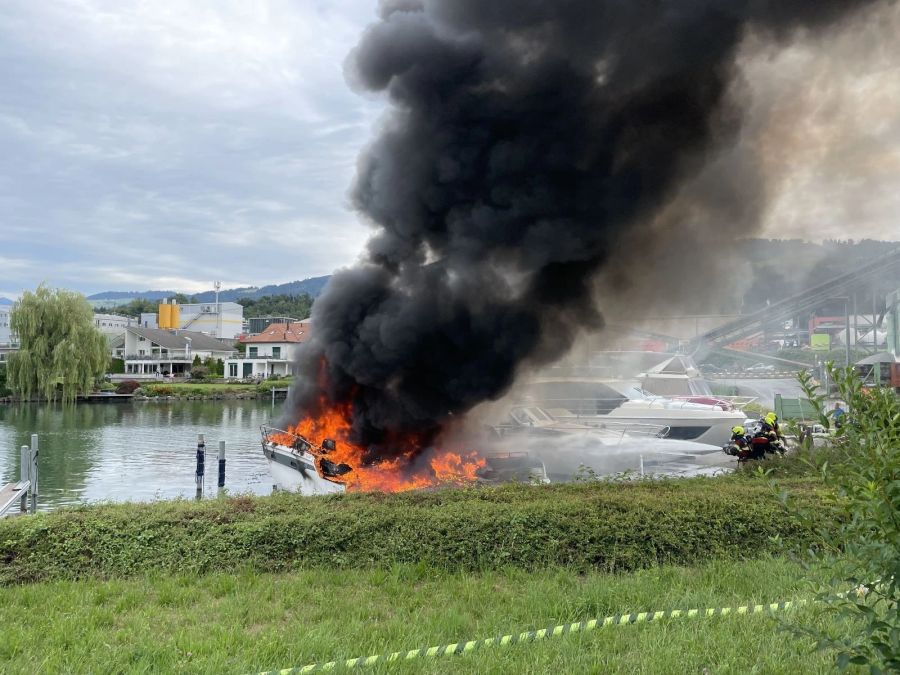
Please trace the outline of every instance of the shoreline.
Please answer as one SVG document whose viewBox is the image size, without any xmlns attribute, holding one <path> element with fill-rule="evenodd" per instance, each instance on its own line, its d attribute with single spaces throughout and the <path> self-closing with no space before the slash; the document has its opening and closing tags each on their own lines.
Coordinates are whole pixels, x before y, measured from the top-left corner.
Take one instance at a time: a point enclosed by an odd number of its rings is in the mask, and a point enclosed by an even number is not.
<svg viewBox="0 0 900 675">
<path fill-rule="evenodd" d="M 168 393 L 152 394 L 144 393 L 141 389 L 135 390 L 134 395 L 121 395 L 111 396 L 97 395 L 101 392 L 94 392 L 92 396 L 77 399 L 76 404 L 117 404 L 131 402 L 170 401 L 189 401 L 258 400 L 271 400 L 273 395 L 271 389 L 248 388 L 244 390 L 238 389 L 204 392 L 194 390 L 189 393 Z M 57 402 L 50 402 L 42 398 L 36 398 L 24 399 L 16 397 L 1 397 L 0 405 L 31 404 L 48 404 Z M 287 387 L 276 388 L 275 399 L 283 402 L 287 397 Z M 192 385 L 199 388 L 205 385 Z M 186 387 L 191 385 L 180 385 Z M 226 387 L 231 385 L 220 385 Z"/>
</svg>

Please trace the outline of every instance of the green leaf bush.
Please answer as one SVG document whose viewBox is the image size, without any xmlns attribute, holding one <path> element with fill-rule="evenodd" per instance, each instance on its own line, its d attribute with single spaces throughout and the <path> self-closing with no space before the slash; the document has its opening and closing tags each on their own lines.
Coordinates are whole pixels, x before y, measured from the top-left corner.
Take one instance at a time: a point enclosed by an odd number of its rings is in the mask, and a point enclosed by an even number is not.
<svg viewBox="0 0 900 675">
<path fill-rule="evenodd" d="M 794 627 L 800 632 L 813 636 L 821 647 L 836 650 L 838 667 L 844 668 L 851 664 L 867 666 L 872 673 L 900 672 L 900 399 L 891 388 L 864 388 L 853 368 L 839 369 L 828 364 L 830 378 L 848 409 L 848 419 L 825 449 L 809 449 L 809 465 L 817 470 L 826 484 L 836 492 L 837 528 L 821 535 L 822 545 L 816 549 L 816 565 L 827 572 L 827 583 L 819 588 L 819 596 L 829 613 L 837 613 L 851 629 L 838 636 L 804 626 Z M 799 379 L 806 395 L 816 407 L 820 423 L 830 428 L 835 421 L 825 413 L 826 399 L 807 374 Z M 818 520 L 815 513 L 798 506 L 794 512 L 810 527 Z M 837 588 L 850 592 L 843 594 L 835 593 Z"/>
<path fill-rule="evenodd" d="M 440 569 L 473 570 L 506 567 L 533 569 L 562 565 L 578 570 L 624 571 L 664 564 L 688 565 L 717 558 L 749 558 L 779 550 L 782 540 L 804 545 L 812 543 L 814 528 L 788 512 L 764 481 L 735 478 L 481 487 L 388 494 L 351 494 L 310 498 L 284 492 L 268 497 L 233 497 L 199 502 L 179 501 L 70 508 L 36 516 L 0 521 L 0 584 L 62 578 L 126 576 L 154 571 L 200 573 L 248 568 L 265 572 L 316 566 L 358 568 L 421 564 Z M 834 500 L 813 481 L 795 481 L 790 488 L 795 498 L 827 519 Z"/>
</svg>

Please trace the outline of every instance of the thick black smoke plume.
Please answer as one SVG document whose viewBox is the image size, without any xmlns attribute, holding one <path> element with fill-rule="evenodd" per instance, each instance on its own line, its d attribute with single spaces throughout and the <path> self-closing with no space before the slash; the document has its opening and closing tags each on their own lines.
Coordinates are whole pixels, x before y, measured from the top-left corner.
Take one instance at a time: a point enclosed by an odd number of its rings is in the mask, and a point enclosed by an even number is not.
<svg viewBox="0 0 900 675">
<path fill-rule="evenodd" d="M 362 154 L 353 203 L 377 228 L 363 262 L 334 276 L 313 310 L 313 341 L 304 347 L 290 413 L 295 419 L 320 413 L 322 405 L 352 401 L 355 441 L 384 451 L 394 433 L 414 433 L 427 442 L 452 418 L 504 393 L 522 368 L 544 364 L 564 356 L 580 330 L 603 325 L 591 289 L 596 273 L 622 253 L 617 248 L 624 237 L 656 219 L 680 190 L 739 129 L 740 116 L 726 95 L 735 73 L 735 53 L 749 30 L 775 44 L 786 42 L 797 32 L 831 25 L 874 0 L 394 0 L 381 3 L 379 22 L 368 29 L 348 63 L 349 79 L 362 90 L 387 93 L 392 109 L 377 140 Z"/>
</svg>

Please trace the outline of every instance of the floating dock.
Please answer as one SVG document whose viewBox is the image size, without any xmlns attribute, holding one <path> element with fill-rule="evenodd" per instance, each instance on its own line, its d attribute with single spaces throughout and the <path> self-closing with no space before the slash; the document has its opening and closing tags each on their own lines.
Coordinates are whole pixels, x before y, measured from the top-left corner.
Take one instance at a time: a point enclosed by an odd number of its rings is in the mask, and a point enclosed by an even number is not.
<svg viewBox="0 0 900 675">
<path fill-rule="evenodd" d="M 38 482 L 38 438 L 36 434 L 31 436 L 31 446 L 21 446 L 20 477 L 19 481 L 0 486 L 0 518 L 10 514 L 10 509 L 19 503 L 21 513 L 35 513 L 37 504 Z"/>
</svg>

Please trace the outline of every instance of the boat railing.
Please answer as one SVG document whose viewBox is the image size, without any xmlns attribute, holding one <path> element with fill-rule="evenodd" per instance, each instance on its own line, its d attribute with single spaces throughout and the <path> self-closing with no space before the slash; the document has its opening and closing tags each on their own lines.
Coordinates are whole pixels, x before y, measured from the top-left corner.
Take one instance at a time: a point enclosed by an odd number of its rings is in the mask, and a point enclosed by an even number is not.
<svg viewBox="0 0 900 675">
<path fill-rule="evenodd" d="M 717 397 L 730 402 L 736 409 L 741 410 L 746 406 L 757 401 L 760 397 L 752 396 L 715 396 Z"/>
<path fill-rule="evenodd" d="M 758 397 L 746 396 L 705 395 L 699 394 L 697 395 L 676 395 L 665 397 L 678 401 L 682 401 L 688 403 L 699 403 L 704 405 L 721 406 L 718 402 L 721 402 L 730 408 L 736 410 L 741 410 L 746 406 L 758 399 Z M 704 403 L 696 399 L 706 399 L 714 402 L 710 403 Z"/>
<path fill-rule="evenodd" d="M 666 438 L 671 431 L 671 427 L 667 425 L 619 420 L 611 420 L 595 414 L 579 415 L 567 409 L 541 409 L 552 419 L 552 423 L 546 426 L 554 431 L 595 434 L 599 433 L 611 438 L 616 437 L 620 440 L 625 437 Z M 509 432 L 513 432 L 523 428 L 522 424 L 510 422 L 491 426 L 494 430 L 502 436 Z M 537 425 L 534 429 L 541 429 Z"/>
<path fill-rule="evenodd" d="M 308 439 L 296 433 L 272 427 L 263 424 L 260 428 L 262 438 L 265 443 L 271 443 L 281 445 L 300 452 L 310 452 L 318 455 L 322 452 L 320 447 Z M 290 440 L 289 444 L 284 442 L 286 437 Z M 279 435 L 278 439 L 272 438 Z"/>
<path fill-rule="evenodd" d="M 671 426 L 643 423 L 602 421 L 596 426 L 592 426 L 592 429 L 606 431 L 621 438 L 625 437 L 666 438 L 671 430 Z"/>
<path fill-rule="evenodd" d="M 552 413 L 561 409 L 568 411 L 573 414 L 576 418 L 602 416 L 606 415 L 629 401 L 639 401 L 644 403 L 648 409 L 696 409 L 700 406 L 710 409 L 723 410 L 727 407 L 721 405 L 700 403 L 686 399 L 694 399 L 698 396 L 687 396 L 681 397 L 654 395 L 650 394 L 644 397 L 630 398 L 625 396 L 614 398 L 583 398 L 535 399 L 529 404 L 538 406 Z M 731 397 L 741 399 L 745 405 L 755 399 L 748 397 Z M 719 399 L 726 400 L 726 397 L 711 396 L 710 399 Z"/>
</svg>

